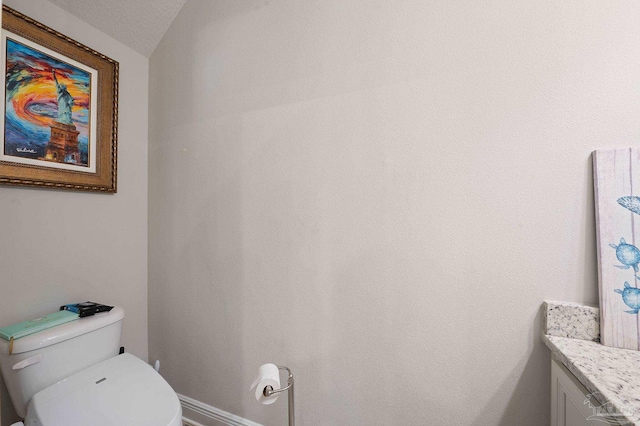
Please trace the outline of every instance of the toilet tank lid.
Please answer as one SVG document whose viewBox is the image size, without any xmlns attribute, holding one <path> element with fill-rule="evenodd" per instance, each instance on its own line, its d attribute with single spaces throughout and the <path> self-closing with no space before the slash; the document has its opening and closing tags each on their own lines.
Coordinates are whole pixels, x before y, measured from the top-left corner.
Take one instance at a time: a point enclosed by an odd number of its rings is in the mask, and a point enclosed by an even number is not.
<svg viewBox="0 0 640 426">
<path fill-rule="evenodd" d="M 124 312 L 123 308 L 115 306 L 111 311 L 103 313 L 96 314 L 92 316 L 80 318 L 76 320 L 33 334 L 14 340 L 12 355 L 39 349 L 68 340 L 87 333 L 105 327 L 114 323 L 120 321 L 124 318 Z M 9 342 L 0 337 L 0 353 L 9 354 Z"/>
</svg>

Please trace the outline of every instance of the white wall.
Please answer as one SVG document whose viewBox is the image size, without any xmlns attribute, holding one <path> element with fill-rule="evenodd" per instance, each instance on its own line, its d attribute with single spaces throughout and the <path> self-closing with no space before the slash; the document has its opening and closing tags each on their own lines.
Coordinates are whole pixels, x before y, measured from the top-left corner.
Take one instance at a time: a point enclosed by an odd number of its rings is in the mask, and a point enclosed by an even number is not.
<svg viewBox="0 0 640 426">
<path fill-rule="evenodd" d="M 126 313 L 123 332 L 123 342 L 128 351 L 147 359 L 147 178 L 148 106 L 148 59 L 44 0 L 4 0 L 6 4 L 118 61 L 120 65 L 120 103 L 118 152 L 118 193 L 113 195 L 0 186 L 0 324 L 4 325 L 33 318 L 56 310 L 61 304 L 90 300 L 123 306 Z M 3 384 L 0 388 L 3 426 L 16 418 Z"/>
<path fill-rule="evenodd" d="M 629 1 L 402 1 L 189 0 L 150 59 L 149 358 L 161 358 L 163 374 L 180 393 L 267 425 L 286 424 L 286 399 L 266 408 L 252 400 L 248 388 L 259 365 L 270 361 L 292 367 L 297 380 L 297 412 L 300 425 L 541 425 L 549 422 L 549 352 L 540 341 L 543 299 L 597 303 L 594 219 L 590 152 L 597 148 L 637 144 L 640 127 L 640 3 Z"/>
</svg>

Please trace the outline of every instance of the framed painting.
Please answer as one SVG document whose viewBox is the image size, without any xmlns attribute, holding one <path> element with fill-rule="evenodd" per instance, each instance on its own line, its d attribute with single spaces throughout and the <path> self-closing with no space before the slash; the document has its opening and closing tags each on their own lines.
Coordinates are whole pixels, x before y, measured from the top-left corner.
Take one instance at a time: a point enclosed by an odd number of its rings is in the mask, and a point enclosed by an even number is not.
<svg viewBox="0 0 640 426">
<path fill-rule="evenodd" d="M 616 149 L 595 150 L 593 155 L 596 225 L 599 289 L 601 341 L 604 345 L 627 349 L 640 350 L 640 166 L 640 148 L 622 148 Z"/>
<path fill-rule="evenodd" d="M 8 7 L 3 5 L 1 45 L 3 65 L 5 69 L 4 107 L 0 119 L 2 131 L 0 155 L 0 183 L 6 184 L 116 193 L 117 187 L 117 120 L 119 63 Z"/>
</svg>

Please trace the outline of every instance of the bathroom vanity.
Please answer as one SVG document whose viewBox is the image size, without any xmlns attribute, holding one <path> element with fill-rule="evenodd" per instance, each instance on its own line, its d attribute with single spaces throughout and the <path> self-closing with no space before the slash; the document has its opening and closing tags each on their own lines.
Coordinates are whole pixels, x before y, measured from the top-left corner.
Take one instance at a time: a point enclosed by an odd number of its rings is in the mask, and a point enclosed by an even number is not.
<svg viewBox="0 0 640 426">
<path fill-rule="evenodd" d="M 589 400 L 589 392 L 566 367 L 563 366 L 558 360 L 552 359 L 551 374 L 551 425 L 556 426 L 581 426 L 594 424 L 589 419 L 593 414 L 592 409 L 587 406 L 584 402 Z"/>
<path fill-rule="evenodd" d="M 545 302 L 545 324 L 542 339 L 552 352 L 551 371 L 551 426 L 614 425 L 640 425 L 640 351 L 612 348 L 599 344 L 599 308 L 575 304 L 554 302 Z"/>
</svg>

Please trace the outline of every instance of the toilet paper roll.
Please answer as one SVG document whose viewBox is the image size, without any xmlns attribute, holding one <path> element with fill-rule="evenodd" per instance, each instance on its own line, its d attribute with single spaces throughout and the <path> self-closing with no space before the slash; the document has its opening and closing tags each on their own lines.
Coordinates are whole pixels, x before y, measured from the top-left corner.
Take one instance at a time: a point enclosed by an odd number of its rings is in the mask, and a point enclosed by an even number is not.
<svg viewBox="0 0 640 426">
<path fill-rule="evenodd" d="M 268 397 L 265 397 L 263 392 L 265 387 L 270 386 L 275 390 L 280 389 L 280 374 L 277 366 L 271 363 L 260 365 L 257 378 L 250 388 L 251 391 L 254 387 L 256 400 L 262 404 L 267 405 L 274 403 L 278 399 L 279 393 Z"/>
</svg>

